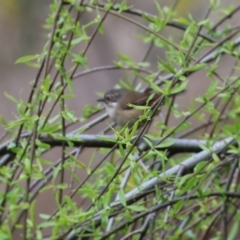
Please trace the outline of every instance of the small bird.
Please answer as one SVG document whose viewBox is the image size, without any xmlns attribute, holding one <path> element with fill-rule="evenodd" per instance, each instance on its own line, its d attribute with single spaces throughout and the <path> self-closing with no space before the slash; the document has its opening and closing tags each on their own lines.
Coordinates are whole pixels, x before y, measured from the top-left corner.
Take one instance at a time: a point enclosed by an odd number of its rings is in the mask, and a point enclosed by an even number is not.
<svg viewBox="0 0 240 240">
<path fill-rule="evenodd" d="M 155 94 L 149 93 L 139 92 L 131 90 L 123 89 L 113 89 L 106 92 L 103 98 L 96 100 L 105 104 L 106 111 L 111 119 L 119 126 L 124 126 L 128 123 L 128 127 L 132 127 L 137 120 L 139 120 L 139 117 L 144 114 L 144 109 L 137 109 L 128 105 L 131 104 L 138 106 L 147 106 L 151 107 L 160 99 L 161 95 L 156 93 Z"/>
</svg>

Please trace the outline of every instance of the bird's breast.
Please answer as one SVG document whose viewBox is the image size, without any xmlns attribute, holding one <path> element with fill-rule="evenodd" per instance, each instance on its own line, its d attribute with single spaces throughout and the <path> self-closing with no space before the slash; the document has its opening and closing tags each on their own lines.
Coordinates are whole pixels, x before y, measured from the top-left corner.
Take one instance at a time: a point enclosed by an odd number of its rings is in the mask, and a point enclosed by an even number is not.
<svg viewBox="0 0 240 240">
<path fill-rule="evenodd" d="M 133 125 L 139 118 L 143 113 L 143 110 L 131 109 L 121 109 L 118 105 L 117 103 L 111 103 L 106 106 L 106 111 L 109 116 L 117 125 L 122 126 L 126 125 L 128 122 L 129 127 Z"/>
<path fill-rule="evenodd" d="M 117 114 L 116 121 L 118 125 L 123 126 L 127 124 L 128 122 L 128 126 L 131 127 L 139 118 L 143 113 L 143 111 L 141 110 L 133 109 L 130 109 L 126 110 L 119 110 L 115 113 Z"/>
<path fill-rule="evenodd" d="M 117 108 L 117 103 L 110 103 L 107 105 L 105 105 L 106 111 L 110 118 L 115 122 L 116 122 L 116 114 L 117 110 L 118 106 Z"/>
</svg>

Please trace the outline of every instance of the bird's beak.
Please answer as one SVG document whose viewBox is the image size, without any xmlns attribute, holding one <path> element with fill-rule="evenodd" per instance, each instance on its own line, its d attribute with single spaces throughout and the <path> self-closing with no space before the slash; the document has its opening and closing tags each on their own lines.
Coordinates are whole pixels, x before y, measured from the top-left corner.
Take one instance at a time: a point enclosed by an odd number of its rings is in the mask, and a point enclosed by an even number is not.
<svg viewBox="0 0 240 240">
<path fill-rule="evenodd" d="M 103 98 L 101 98 L 96 100 L 99 102 L 105 102 L 105 99 Z"/>
</svg>

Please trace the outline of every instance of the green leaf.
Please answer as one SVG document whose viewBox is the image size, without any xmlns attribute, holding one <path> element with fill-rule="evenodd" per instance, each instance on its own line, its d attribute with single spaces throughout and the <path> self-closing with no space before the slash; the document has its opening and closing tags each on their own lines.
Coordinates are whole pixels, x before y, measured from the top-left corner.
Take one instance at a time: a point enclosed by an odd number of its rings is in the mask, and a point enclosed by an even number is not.
<svg viewBox="0 0 240 240">
<path fill-rule="evenodd" d="M 42 92 L 46 93 L 47 92 L 49 91 L 50 83 L 51 85 L 51 80 L 49 75 L 47 75 L 42 84 L 40 88 Z"/>
<path fill-rule="evenodd" d="M 206 95 L 207 96 L 211 97 L 212 94 L 215 93 L 216 90 L 218 85 L 218 81 L 216 80 L 212 80 L 209 86 L 208 87 Z"/>
<path fill-rule="evenodd" d="M 131 90 L 132 88 L 132 87 L 131 83 L 127 83 L 121 79 L 119 81 L 120 86 L 126 89 Z"/>
<path fill-rule="evenodd" d="M 72 94 L 74 90 L 73 85 L 72 79 L 67 75 L 69 74 L 63 74 L 64 78 L 64 79 L 67 83 L 69 89 Z"/>
<path fill-rule="evenodd" d="M 158 57 L 158 62 L 159 60 L 158 65 L 159 69 L 161 69 L 161 70 L 169 72 L 174 74 L 175 73 L 175 69 L 173 64 L 170 62 L 165 63 L 162 59 Z"/>
<path fill-rule="evenodd" d="M 163 90 L 156 84 L 153 82 L 149 82 L 150 85 L 153 90 L 158 93 L 163 94 Z"/>
<path fill-rule="evenodd" d="M 94 200 L 98 195 L 98 194 L 95 189 L 92 189 L 92 186 L 87 185 L 83 188 L 78 190 L 78 193 L 80 193 L 86 196 L 87 197 L 88 197 L 92 200 Z"/>
<path fill-rule="evenodd" d="M 91 105 L 87 104 L 82 108 L 82 111 L 84 119 L 88 119 L 91 115 L 101 109 L 97 106 L 95 105 Z"/>
<path fill-rule="evenodd" d="M 48 220 L 51 216 L 52 215 L 45 214 L 41 214 L 40 212 L 39 217 L 45 220 Z"/>
<path fill-rule="evenodd" d="M 9 232 L 10 232 L 10 231 L 7 233 L 6 233 L 2 231 L 0 233 L 0 239 L 13 239 L 13 238 Z M 17 224 L 16 227 L 18 226 Z"/>
<path fill-rule="evenodd" d="M 120 9 L 119 10 L 119 12 L 123 12 L 128 10 L 132 8 L 134 6 L 129 6 L 127 5 L 127 1 L 125 0 L 119 3 L 115 4 L 116 8 Z"/>
<path fill-rule="evenodd" d="M 204 168 L 207 166 L 208 162 L 207 161 L 203 161 L 201 162 L 200 162 L 195 166 L 194 171 L 196 173 L 200 173 L 203 169 Z"/>
<path fill-rule="evenodd" d="M 144 140 L 148 145 L 148 147 L 152 149 L 154 147 L 152 142 L 147 138 L 147 135 L 145 135 Z M 149 134 L 148 136 L 150 136 Z"/>
<path fill-rule="evenodd" d="M 59 164 L 58 166 L 54 167 L 53 168 L 53 175 L 52 180 L 53 182 L 56 178 L 58 174 L 61 170 L 61 165 Z"/>
<path fill-rule="evenodd" d="M 192 125 L 191 124 L 190 122 L 184 122 L 177 128 L 176 133 L 179 132 L 181 132 L 185 130 L 190 129 L 188 128 Z"/>
<path fill-rule="evenodd" d="M 136 132 L 138 128 L 139 122 L 140 121 L 136 121 L 134 124 L 130 133 L 130 138 L 132 138 Z"/>
<path fill-rule="evenodd" d="M 115 168 L 111 163 L 107 162 L 106 162 L 105 166 L 105 170 L 111 175 L 115 172 Z"/>
<path fill-rule="evenodd" d="M 121 53 L 118 54 L 118 55 L 121 60 L 129 62 L 133 62 L 133 60 L 128 56 Z"/>
<path fill-rule="evenodd" d="M 42 142 L 38 139 L 36 139 L 36 145 L 41 148 L 48 150 L 52 147 L 48 144 Z"/>
<path fill-rule="evenodd" d="M 81 37 L 73 39 L 71 42 L 71 45 L 75 45 L 83 41 L 84 40 L 82 36 Z"/>
<path fill-rule="evenodd" d="M 208 26 L 210 24 L 210 20 L 209 19 L 205 19 L 201 21 L 199 21 L 197 25 L 200 26 Z"/>
<path fill-rule="evenodd" d="M 130 137 L 129 139 L 129 129 L 127 126 L 124 130 L 124 136 L 127 141 L 129 141 Z"/>
<path fill-rule="evenodd" d="M 126 105 L 128 106 L 135 109 L 142 110 L 150 109 L 152 107 L 146 106 L 135 105 L 130 103 Z"/>
<path fill-rule="evenodd" d="M 4 93 L 4 94 L 8 99 L 14 103 L 18 104 L 19 102 L 20 101 L 16 99 L 12 96 L 5 92 Z"/>
<path fill-rule="evenodd" d="M 146 210 L 146 208 L 144 206 L 130 205 L 128 206 L 127 207 L 127 208 L 136 212 L 141 212 Z"/>
<path fill-rule="evenodd" d="M 165 137 L 169 135 L 169 134 L 173 134 L 172 133 L 175 129 L 175 127 L 170 127 L 165 129 L 167 130 L 165 131 L 163 137 Z"/>
<path fill-rule="evenodd" d="M 56 115 L 48 120 L 49 123 L 51 124 L 56 121 L 57 121 L 57 120 L 60 116 L 61 115 L 57 114 Z"/>
<path fill-rule="evenodd" d="M 159 144 L 154 147 L 156 148 L 166 148 L 174 144 L 174 141 L 172 140 L 167 139 L 165 140 Z"/>
<path fill-rule="evenodd" d="M 149 67 L 150 65 L 150 63 L 148 62 L 139 62 L 138 65 L 140 67 Z"/>
<path fill-rule="evenodd" d="M 119 151 L 122 158 L 126 157 L 125 156 L 125 152 L 123 147 L 122 144 L 119 143 Z"/>
<path fill-rule="evenodd" d="M 98 29 L 98 31 L 100 34 L 104 34 L 104 29 L 103 24 L 101 24 Z"/>
<path fill-rule="evenodd" d="M 185 89 L 187 85 L 188 81 L 187 80 L 180 83 L 180 84 L 172 89 L 171 88 L 170 96 L 172 94 L 176 94 L 182 92 L 184 89 L 185 91 Z"/>
<path fill-rule="evenodd" d="M 34 55 L 31 55 L 25 56 L 18 58 L 15 62 L 15 64 L 28 62 L 38 58 L 40 55 L 38 54 Z"/>
<path fill-rule="evenodd" d="M 36 200 L 33 200 L 31 204 L 30 203 L 29 213 L 31 221 L 35 224 L 34 225 L 36 224 L 35 219 L 35 212 L 36 212 L 35 208 L 36 204 Z"/>
<path fill-rule="evenodd" d="M 181 17 L 176 20 L 180 23 L 181 23 L 185 25 L 189 25 L 189 20 L 185 18 Z"/>
<path fill-rule="evenodd" d="M 64 118 L 70 122 L 76 122 L 77 120 L 78 119 L 74 116 L 73 112 L 67 111 L 62 111 L 61 113 Z"/>
<path fill-rule="evenodd" d="M 126 206 L 126 200 L 125 195 L 123 189 L 120 189 L 118 195 L 119 193 L 119 199 L 121 203 L 125 208 Z"/>
<path fill-rule="evenodd" d="M 185 70 L 188 72 L 194 72 L 202 69 L 207 65 L 204 63 L 200 63 L 195 65 L 190 66 Z"/>
<path fill-rule="evenodd" d="M 80 55 L 82 54 L 72 54 L 74 57 L 73 62 L 75 62 L 84 67 L 87 67 L 88 63 L 87 58 L 82 56 Z"/>
<path fill-rule="evenodd" d="M 174 212 L 177 213 L 182 207 L 185 202 L 185 200 L 180 200 L 174 204 Z"/>
<path fill-rule="evenodd" d="M 42 230 L 41 230 L 37 228 L 35 228 L 36 232 L 36 239 L 39 240 L 44 238 L 43 235 Z"/>
<path fill-rule="evenodd" d="M 214 162 L 219 163 L 220 161 L 219 157 L 218 156 L 216 153 L 212 153 L 212 157 L 214 161 Z"/>
<path fill-rule="evenodd" d="M 67 183 L 61 183 L 56 186 L 58 190 L 59 189 L 65 189 L 69 186 L 68 185 Z"/>
<path fill-rule="evenodd" d="M 25 157 L 23 161 L 25 167 L 25 171 L 27 175 L 30 175 L 31 173 L 31 168 L 32 170 L 31 163 L 31 162 L 29 158 Z"/>
<path fill-rule="evenodd" d="M 47 228 L 56 226 L 56 225 L 55 221 L 45 221 L 41 223 L 37 226 L 40 228 Z"/>
<path fill-rule="evenodd" d="M 220 0 L 210 0 L 210 7 L 212 11 L 213 11 L 213 10 L 218 8 L 220 4 Z"/>
<path fill-rule="evenodd" d="M 75 202 L 73 202 L 73 201 L 70 197 L 65 195 L 64 197 L 64 201 L 66 202 L 68 207 L 70 207 L 73 212 L 77 211 L 78 209 Z"/>
<path fill-rule="evenodd" d="M 74 161 L 78 166 L 78 167 L 83 169 L 87 169 L 86 165 L 83 163 L 77 158 L 70 153 L 66 151 L 64 153 L 69 156 L 67 157 L 71 157 L 69 158 Z"/>
<path fill-rule="evenodd" d="M 142 18 L 151 23 L 155 23 L 156 21 L 156 17 L 152 17 L 152 16 L 146 14 L 142 14 Z"/>
<path fill-rule="evenodd" d="M 199 179 L 195 178 L 189 176 L 183 185 L 182 187 L 181 185 L 181 190 L 182 192 L 186 192 L 193 189 L 196 185 L 198 181 L 198 180 Z"/>
<path fill-rule="evenodd" d="M 45 133 L 55 133 L 53 132 L 57 131 L 61 129 L 61 125 L 57 123 L 58 124 L 50 125 L 45 125 L 44 129 L 42 129 L 38 132 Z"/>
<path fill-rule="evenodd" d="M 234 221 L 232 222 L 233 224 L 231 225 L 231 229 L 229 229 L 229 232 L 227 240 L 234 240 L 239 238 L 236 236 L 240 236 L 238 235 L 239 229 L 239 221 Z"/>
<path fill-rule="evenodd" d="M 1 125 L 6 126 L 7 125 L 7 121 L 1 116 L 0 117 L 0 124 L 3 124 Z"/>
</svg>

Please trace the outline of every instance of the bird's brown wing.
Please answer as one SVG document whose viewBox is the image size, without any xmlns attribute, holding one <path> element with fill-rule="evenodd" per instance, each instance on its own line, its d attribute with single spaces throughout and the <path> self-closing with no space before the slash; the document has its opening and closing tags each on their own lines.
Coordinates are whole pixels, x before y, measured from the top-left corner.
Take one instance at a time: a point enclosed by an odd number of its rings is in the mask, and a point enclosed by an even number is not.
<svg viewBox="0 0 240 240">
<path fill-rule="evenodd" d="M 151 106 L 157 101 L 160 99 L 161 95 L 157 94 L 155 94 L 150 98 L 148 97 L 150 97 L 151 94 L 146 94 L 148 95 L 144 97 L 139 99 L 133 103 L 134 105 L 141 106 Z M 148 98 L 149 100 L 148 102 Z"/>
<path fill-rule="evenodd" d="M 157 101 L 158 101 L 161 96 L 162 95 L 156 94 L 155 93 L 146 105 L 146 103 L 151 94 L 147 93 L 143 93 L 137 92 L 137 95 L 133 96 L 132 100 L 127 102 L 126 101 L 121 103 L 123 108 L 127 110 L 127 109 L 131 109 L 133 108 L 128 105 L 130 103 L 137 106 L 151 106 Z"/>
</svg>

